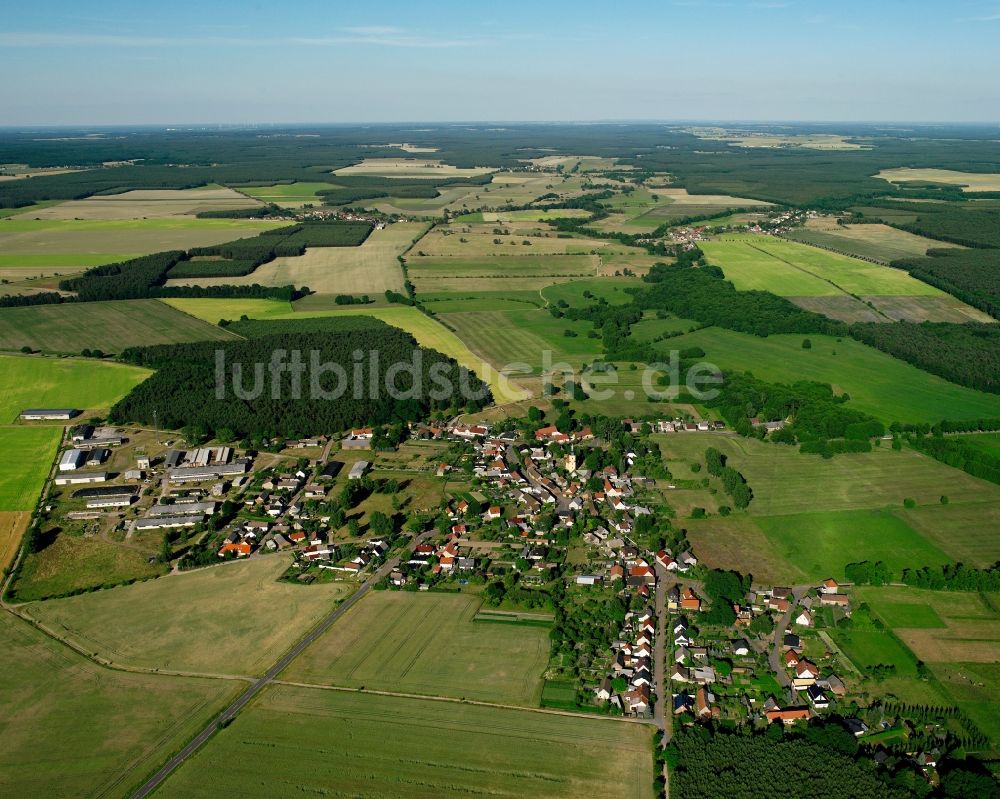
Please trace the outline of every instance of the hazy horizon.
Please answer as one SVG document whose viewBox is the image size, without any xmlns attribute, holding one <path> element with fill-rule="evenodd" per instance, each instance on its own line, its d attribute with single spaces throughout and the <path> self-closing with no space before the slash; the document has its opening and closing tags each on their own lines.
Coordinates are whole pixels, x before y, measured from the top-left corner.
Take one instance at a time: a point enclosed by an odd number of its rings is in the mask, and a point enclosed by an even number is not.
<svg viewBox="0 0 1000 799">
<path fill-rule="evenodd" d="M 251 6 L 231 0 L 202 3 L 181 0 L 162 11 L 117 0 L 99 0 L 86 6 L 58 1 L 9 9 L 0 36 L 0 61 L 11 77 L 0 91 L 0 126 L 246 125 L 459 123 L 470 120 L 512 123 L 560 121 L 784 123 L 991 124 L 998 122 L 1000 58 L 1000 3 L 983 0 L 945 4 L 893 0 L 875 5 L 850 0 L 834 8 L 814 0 L 743 0 L 736 2 L 631 3 L 613 10 L 596 2 L 534 4 L 513 0 L 501 12 L 448 1 L 420 7 L 391 0 L 372 10 L 313 2 Z"/>
</svg>

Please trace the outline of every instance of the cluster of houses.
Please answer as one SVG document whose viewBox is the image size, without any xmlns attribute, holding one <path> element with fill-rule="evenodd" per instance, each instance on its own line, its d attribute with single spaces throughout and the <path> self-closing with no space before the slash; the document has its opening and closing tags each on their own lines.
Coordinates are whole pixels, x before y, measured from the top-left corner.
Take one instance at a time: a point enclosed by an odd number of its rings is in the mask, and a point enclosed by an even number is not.
<svg viewBox="0 0 1000 799">
<path fill-rule="evenodd" d="M 655 690 L 652 664 L 654 640 L 656 632 L 654 611 L 648 607 L 639 612 L 627 614 L 619 638 L 613 645 L 612 675 L 604 678 L 594 691 L 599 702 L 609 702 L 620 709 L 625 714 L 642 717 L 647 715 L 651 707 L 651 697 Z"/>
</svg>

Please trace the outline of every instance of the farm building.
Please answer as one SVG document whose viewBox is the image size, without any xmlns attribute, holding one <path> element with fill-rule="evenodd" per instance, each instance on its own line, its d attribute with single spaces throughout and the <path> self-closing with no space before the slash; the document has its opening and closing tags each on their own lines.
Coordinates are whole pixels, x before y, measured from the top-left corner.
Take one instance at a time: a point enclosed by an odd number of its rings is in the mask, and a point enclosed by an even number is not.
<svg viewBox="0 0 1000 799">
<path fill-rule="evenodd" d="M 209 514 L 215 511 L 215 502 L 192 502 L 194 503 L 172 504 L 161 504 L 155 505 L 148 511 L 147 515 L 151 517 L 158 516 L 165 516 L 183 514 L 188 515 L 199 514 Z"/>
<path fill-rule="evenodd" d="M 215 481 L 222 477 L 245 474 L 249 468 L 249 460 L 241 459 L 228 464 L 224 463 L 202 467 L 182 466 L 171 470 L 169 476 L 170 481 L 179 483 L 186 482 Z"/>
<path fill-rule="evenodd" d="M 135 530 L 140 531 L 145 530 L 164 529 L 186 527 L 192 527 L 203 519 L 202 515 L 188 516 L 164 516 L 152 518 L 138 519 L 135 524 Z"/>
<path fill-rule="evenodd" d="M 88 473 L 81 473 L 69 475 L 62 475 L 55 478 L 55 485 L 68 485 L 106 482 L 108 478 L 107 472 L 92 472 Z"/>
<path fill-rule="evenodd" d="M 107 508 L 126 507 L 131 505 L 135 499 L 135 494 L 119 494 L 92 498 L 87 500 L 86 505 L 87 509 Z"/>
<path fill-rule="evenodd" d="M 366 461 L 357 461 L 351 468 L 348 477 L 351 480 L 357 480 L 362 478 L 369 467 L 370 463 Z"/>
<path fill-rule="evenodd" d="M 82 466 L 87 461 L 87 453 L 81 450 L 73 448 L 64 453 L 60 460 L 59 467 L 59 472 L 74 471 Z"/>
<path fill-rule="evenodd" d="M 23 420 L 70 420 L 82 412 L 75 409 L 25 409 L 19 414 L 19 418 Z"/>
</svg>

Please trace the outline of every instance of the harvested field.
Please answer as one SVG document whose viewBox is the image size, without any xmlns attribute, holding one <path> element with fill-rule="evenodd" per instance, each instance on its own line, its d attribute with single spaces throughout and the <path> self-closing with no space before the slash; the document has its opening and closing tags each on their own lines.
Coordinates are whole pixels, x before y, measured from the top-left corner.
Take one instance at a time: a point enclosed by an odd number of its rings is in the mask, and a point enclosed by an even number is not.
<svg viewBox="0 0 1000 799">
<path fill-rule="evenodd" d="M 332 582 L 303 586 L 277 580 L 293 560 L 289 555 L 274 555 L 168 576 L 135 585 L 28 605 L 25 610 L 29 615 L 86 649 L 121 665 L 180 671 L 258 675 L 326 612 L 357 587 L 353 582 Z"/>
<path fill-rule="evenodd" d="M 201 729 L 232 695 L 237 685 L 224 681 L 126 673 L 101 668 L 41 634 L 23 622 L 6 613 L 0 615 L 0 636 L 6 665 L 0 674 L 0 712 L 3 718 L 4 745 L 0 751 L 0 793 L 7 796 L 92 797 L 125 797 L 146 777 L 152 765 L 162 762 Z M 40 752 L 44 752 L 45 767 L 39 765 Z"/>
<path fill-rule="evenodd" d="M 400 222 L 372 232 L 359 247 L 309 247 L 303 256 L 277 258 L 246 275 L 237 277 L 197 278 L 170 280 L 167 285 L 253 285 L 281 286 L 285 285 L 306 286 L 318 294 L 382 295 L 387 290 L 402 292 L 404 279 L 397 257 L 405 252 L 427 227 L 421 223 Z"/>
<path fill-rule="evenodd" d="M 485 167 L 475 168 L 460 168 L 444 163 L 439 160 L 406 158 L 368 158 L 356 164 L 332 171 L 333 175 L 366 175 L 387 177 L 436 178 L 471 177 L 489 173 L 494 170 Z"/>
<path fill-rule="evenodd" d="M 0 570 L 4 570 L 12 564 L 19 548 L 22 538 L 30 523 L 31 513 L 27 511 L 0 511 Z M 0 440 L 2 440 L 2 434 L 0 434 Z"/>
<path fill-rule="evenodd" d="M 198 212 L 250 208 L 261 206 L 259 202 L 231 189 L 220 186 L 208 186 L 199 188 L 181 189 L 136 190 L 116 194 L 93 196 L 78 200 L 72 200 L 38 210 L 31 210 L 17 217 L 24 219 L 62 220 L 132 220 L 196 215 Z"/>
<path fill-rule="evenodd" d="M 924 256 L 928 249 L 955 246 L 914 234 L 883 224 L 859 224 L 839 225 L 835 217 L 820 217 L 807 220 L 804 227 L 794 229 L 785 236 L 796 241 L 838 251 L 844 254 L 873 259 L 887 263 L 897 259 Z"/>
<path fill-rule="evenodd" d="M 894 183 L 931 183 L 944 184 L 963 187 L 963 192 L 1000 191 L 1000 174 L 994 173 L 975 173 L 933 168 L 914 169 L 905 167 L 880 171 L 875 177 Z"/>
</svg>

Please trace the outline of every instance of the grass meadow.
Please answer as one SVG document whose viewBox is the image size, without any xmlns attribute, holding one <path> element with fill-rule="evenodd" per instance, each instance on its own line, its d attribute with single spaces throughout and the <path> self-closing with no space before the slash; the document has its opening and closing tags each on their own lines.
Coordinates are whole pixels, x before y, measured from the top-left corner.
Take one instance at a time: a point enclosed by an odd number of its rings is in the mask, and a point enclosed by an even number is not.
<svg viewBox="0 0 1000 799">
<path fill-rule="evenodd" d="M 593 795 L 652 799 L 653 764 L 650 755 L 651 729 L 646 725 L 535 712 L 278 685 L 270 688 L 164 783 L 157 795 L 187 799 L 238 794 L 250 799 L 298 794 L 405 796 L 417 799 L 485 793 L 497 799 L 543 796 L 555 799 Z"/>
<path fill-rule="evenodd" d="M 44 305 L 0 309 L 0 349 L 14 351 L 26 346 L 45 352 L 64 354 L 77 354 L 83 349 L 99 349 L 106 353 L 119 353 L 126 347 L 211 340 L 230 340 L 236 336 L 218 327 L 182 312 L 158 300 L 123 300 L 117 301 Z"/>
<path fill-rule="evenodd" d="M 291 562 L 291 556 L 275 555 L 169 576 L 137 584 L 27 606 L 23 609 L 32 617 L 88 650 L 120 665 L 179 671 L 258 675 L 314 623 L 357 586 L 350 582 L 326 582 L 307 587 L 277 580 Z"/>
<path fill-rule="evenodd" d="M 870 413 L 888 424 L 894 421 L 933 423 L 945 418 L 970 419 L 1000 416 L 1000 397 L 957 385 L 851 339 L 838 340 L 828 336 L 773 335 L 766 338 L 714 328 L 706 328 L 665 342 L 661 347 L 669 349 L 698 346 L 706 351 L 706 360 L 725 370 L 748 371 L 766 381 L 790 383 L 801 380 L 810 380 L 833 385 L 835 392 L 850 395 L 849 406 Z M 811 339 L 812 349 L 802 349 L 803 338 Z"/>
<path fill-rule="evenodd" d="M 545 628 L 514 624 L 476 623 L 474 619 L 481 605 L 480 598 L 467 595 L 381 591 L 369 595 L 301 655 L 281 676 L 285 679 L 300 682 L 460 698 L 537 707 L 541 693 L 542 675 L 550 654 L 548 632 Z"/>
<path fill-rule="evenodd" d="M 4 747 L 0 748 L 0 793 L 7 796 L 124 797 L 148 776 L 150 769 L 178 749 L 203 726 L 232 694 L 238 684 L 223 681 L 118 672 L 96 666 L 7 613 L 0 614 L 0 643 L 4 652 L 4 667 L 0 674 L 0 710 L 3 720 Z"/>
</svg>

